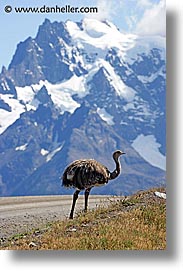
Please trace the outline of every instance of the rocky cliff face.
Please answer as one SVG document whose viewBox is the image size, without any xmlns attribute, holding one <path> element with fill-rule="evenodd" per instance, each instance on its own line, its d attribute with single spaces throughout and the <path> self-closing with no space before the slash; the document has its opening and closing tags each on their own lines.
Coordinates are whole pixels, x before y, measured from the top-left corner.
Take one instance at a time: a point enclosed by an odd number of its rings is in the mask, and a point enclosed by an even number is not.
<svg viewBox="0 0 183 275">
<path fill-rule="evenodd" d="M 127 154 L 121 160 L 123 170 L 120 176 L 116 180 L 101 188 L 95 188 L 92 192 L 103 194 L 128 194 L 140 189 L 146 189 L 153 186 L 162 185 L 165 181 L 165 83 L 166 79 L 165 68 L 165 50 L 163 38 L 142 38 L 132 35 L 123 35 L 111 22 L 101 22 L 96 20 L 86 19 L 79 23 L 69 21 L 65 23 L 51 22 L 47 20 L 41 25 L 35 38 L 29 38 L 19 44 L 10 64 L 7 70 L 3 67 L 0 77 L 0 176 L 0 195 L 22 195 L 61 194 L 69 192 L 60 186 L 60 177 L 66 165 L 73 160 L 80 158 L 94 158 L 108 166 L 110 170 L 114 170 L 114 163 L 112 159 L 112 152 L 117 149 L 123 149 Z"/>
</svg>

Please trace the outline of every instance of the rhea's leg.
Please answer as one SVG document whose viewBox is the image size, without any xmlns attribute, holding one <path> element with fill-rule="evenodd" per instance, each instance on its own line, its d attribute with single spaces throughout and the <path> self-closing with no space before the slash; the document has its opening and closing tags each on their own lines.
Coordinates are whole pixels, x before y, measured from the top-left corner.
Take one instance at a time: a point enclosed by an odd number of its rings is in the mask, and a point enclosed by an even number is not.
<svg viewBox="0 0 183 275">
<path fill-rule="evenodd" d="M 76 190 L 73 195 L 73 201 L 71 210 L 69 218 L 72 219 L 73 219 L 73 215 L 76 202 L 78 198 L 78 193 L 79 195 L 80 190 Z"/>
<path fill-rule="evenodd" d="M 88 203 L 88 199 L 91 188 L 87 188 L 85 191 L 85 206 L 84 211 L 87 212 Z"/>
</svg>

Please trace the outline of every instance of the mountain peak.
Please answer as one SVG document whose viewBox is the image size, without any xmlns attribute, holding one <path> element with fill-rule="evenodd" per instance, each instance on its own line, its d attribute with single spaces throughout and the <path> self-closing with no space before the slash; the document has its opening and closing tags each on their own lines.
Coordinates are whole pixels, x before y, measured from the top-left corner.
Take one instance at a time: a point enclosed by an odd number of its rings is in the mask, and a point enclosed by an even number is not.
<svg viewBox="0 0 183 275">
<path fill-rule="evenodd" d="M 8 70 L 10 70 L 14 67 L 22 63 L 27 56 L 27 53 L 33 50 L 34 44 L 34 42 L 32 38 L 30 37 L 28 37 L 25 41 L 21 42 L 17 45 L 17 47 L 16 51 L 8 68 Z"/>
<path fill-rule="evenodd" d="M 45 18 L 44 23 L 43 21 L 42 26 L 47 26 L 51 24 L 51 21 L 47 18 Z"/>
<path fill-rule="evenodd" d="M 54 44 L 52 45 L 59 44 L 60 40 L 62 40 L 68 44 L 69 44 L 70 40 L 70 37 L 68 32 L 66 28 L 66 26 L 64 22 L 59 22 L 55 21 L 52 23 L 47 19 L 46 18 L 42 25 L 40 25 L 38 31 L 37 35 L 35 39 L 37 42 L 41 47 L 49 41 L 51 43 L 53 43 Z"/>
<path fill-rule="evenodd" d="M 7 71 L 6 67 L 4 66 L 2 66 L 1 74 L 5 75 Z"/>
</svg>

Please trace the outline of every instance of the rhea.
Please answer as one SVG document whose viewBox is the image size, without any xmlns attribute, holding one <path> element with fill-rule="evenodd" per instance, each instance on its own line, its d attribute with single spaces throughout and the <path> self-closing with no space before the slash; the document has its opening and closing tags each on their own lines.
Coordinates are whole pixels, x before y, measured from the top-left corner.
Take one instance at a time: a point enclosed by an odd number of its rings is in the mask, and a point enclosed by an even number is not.
<svg viewBox="0 0 183 275">
<path fill-rule="evenodd" d="M 108 168 L 99 162 L 93 159 L 84 159 L 76 160 L 69 165 L 65 170 L 63 174 L 62 180 L 62 185 L 65 187 L 72 187 L 76 189 L 76 190 L 73 195 L 73 198 L 72 205 L 69 218 L 73 220 L 73 216 L 76 202 L 78 198 L 78 196 L 81 190 L 85 190 L 84 197 L 85 195 L 85 202 L 84 211 L 87 211 L 89 194 L 91 190 L 94 186 L 101 186 L 107 184 L 109 180 L 113 180 L 114 179 L 120 174 L 121 170 L 121 166 L 119 161 L 119 157 L 123 154 L 125 154 L 125 153 L 119 150 L 118 150 L 113 153 L 113 158 L 116 165 L 115 170 L 112 172 L 109 171 Z"/>
</svg>

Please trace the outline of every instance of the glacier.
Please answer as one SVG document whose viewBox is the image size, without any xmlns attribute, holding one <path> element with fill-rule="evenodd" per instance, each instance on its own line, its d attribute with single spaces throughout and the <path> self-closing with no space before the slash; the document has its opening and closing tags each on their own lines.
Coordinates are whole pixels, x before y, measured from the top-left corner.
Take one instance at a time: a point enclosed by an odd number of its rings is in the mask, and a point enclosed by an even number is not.
<svg viewBox="0 0 183 275">
<path fill-rule="evenodd" d="M 133 140 L 132 146 L 141 156 L 151 164 L 154 166 L 158 167 L 163 170 L 166 170 L 166 157 L 162 154 L 160 153 L 159 148 L 161 146 L 158 142 L 157 144 L 156 138 L 152 135 L 145 136 L 142 134 L 138 136 L 137 137 L 134 141 Z"/>
</svg>

